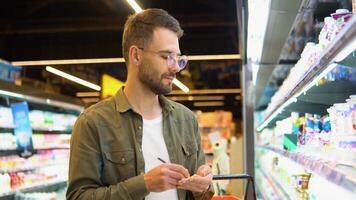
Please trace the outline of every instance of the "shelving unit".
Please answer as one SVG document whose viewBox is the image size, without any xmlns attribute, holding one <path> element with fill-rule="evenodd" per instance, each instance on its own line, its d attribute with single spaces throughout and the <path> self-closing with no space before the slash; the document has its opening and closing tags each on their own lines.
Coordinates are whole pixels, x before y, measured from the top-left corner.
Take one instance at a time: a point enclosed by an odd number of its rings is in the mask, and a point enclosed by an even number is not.
<svg viewBox="0 0 356 200">
<path fill-rule="evenodd" d="M 284 98 L 279 101 L 281 102 L 274 107 L 270 113 L 266 113 L 265 118 L 261 124 L 257 127 L 257 131 L 262 131 L 265 127 L 269 128 L 274 126 L 276 121 L 286 118 L 291 111 L 301 111 L 302 109 L 317 113 L 325 114 L 327 108 L 334 103 L 344 99 L 345 95 L 349 95 L 356 91 L 356 87 L 351 87 L 356 83 L 341 81 L 331 82 L 323 86 L 317 86 L 317 82 L 336 66 L 337 63 L 343 64 L 351 67 L 355 67 L 356 57 L 355 51 L 356 43 L 356 20 L 356 16 L 353 16 L 346 26 L 340 31 L 336 37 L 322 53 L 320 56 L 310 69 L 311 71 L 306 72 L 294 89 L 290 92 L 284 95 Z M 341 60 L 338 60 L 341 55 L 345 55 L 347 53 L 346 57 Z M 316 102 L 310 101 L 306 101 L 306 99 L 316 99 Z M 323 98 L 326 94 L 329 98 Z"/>
<path fill-rule="evenodd" d="M 255 162 L 256 166 L 255 171 L 257 185 L 260 187 L 260 194 L 265 199 L 332 199 L 336 198 L 347 199 L 356 199 L 356 168 L 354 146 L 340 145 L 345 141 L 356 141 L 356 135 L 345 132 L 323 132 L 316 132 L 316 136 L 312 135 L 311 143 L 301 143 L 299 136 L 304 137 L 306 132 L 299 130 L 297 140 L 298 145 L 291 143 L 291 139 L 285 136 L 291 133 L 287 125 L 283 126 L 283 122 L 291 122 L 291 113 L 298 113 L 298 118 L 304 114 L 324 116 L 328 115 L 328 109 L 336 103 L 344 103 L 350 96 L 356 94 L 356 15 L 354 14 L 346 24 L 329 44 L 314 60 L 310 66 L 305 66 L 306 71 L 298 78 L 288 79 L 297 81 L 292 83 L 293 87 L 279 91 L 278 96 L 273 103 L 268 106 L 261 122 L 255 126 L 257 138 L 254 150 L 256 155 Z M 346 67 L 352 71 L 350 79 L 328 79 L 328 76 L 341 66 Z M 295 24 L 303 17 L 303 13 L 312 10 L 309 3 L 313 1 L 304 0 L 296 17 Z M 296 190 L 293 181 L 305 176 L 306 185 L 301 189 Z M 283 141 L 286 137 L 288 144 L 294 144 L 296 149 L 283 149 Z M 326 197 L 324 189 L 337 192 Z M 324 144 L 315 142 L 323 141 L 324 137 L 328 143 Z M 298 124 L 305 130 L 306 124 Z M 344 159 L 340 154 L 347 155 Z M 287 127 L 285 131 L 282 127 Z"/>
<path fill-rule="evenodd" d="M 4 193 L 0 193 L 0 199 L 3 200 L 13 200 L 16 193 L 21 192 L 21 193 L 38 192 L 42 191 L 46 192 L 51 191 L 55 191 L 66 187 L 67 185 L 67 180 L 55 180 L 57 181 L 53 181 L 42 184 L 37 184 L 26 187 L 22 187 L 14 190 L 10 192 Z"/>
<path fill-rule="evenodd" d="M 293 190 L 291 193 L 291 190 L 284 187 L 280 184 L 279 180 L 278 180 L 272 176 L 261 168 L 259 168 L 256 170 L 256 174 L 258 177 L 262 177 L 263 180 L 259 180 L 258 182 L 261 182 L 266 181 L 268 185 L 268 186 L 272 187 L 269 190 L 269 195 L 265 194 L 263 194 L 264 198 L 262 199 L 270 199 L 267 197 L 271 196 L 274 196 L 276 200 L 277 199 L 284 200 L 290 200 L 294 198 L 291 198 L 291 194 L 295 193 L 294 192 Z M 261 185 L 262 186 L 259 186 L 261 189 L 261 193 L 267 193 L 262 188 L 266 188 Z"/>
<path fill-rule="evenodd" d="M 0 158 L 4 165 L 0 166 L 0 173 L 8 173 L 12 180 L 13 175 L 17 178 L 28 179 L 26 184 L 14 184 L 10 192 L 4 193 L 0 188 L 0 200 L 14 200 L 17 193 L 46 192 L 54 192 L 65 188 L 67 184 L 67 173 L 69 149 L 64 142 L 68 141 L 72 130 L 57 130 L 55 125 L 47 122 L 39 125 L 44 127 L 43 129 L 33 128 L 33 142 L 37 141 L 35 148 L 34 157 L 26 159 L 17 157 L 18 153 L 11 142 L 11 149 L 0 150 Z M 85 109 L 80 102 L 74 99 L 64 96 L 45 93 L 43 91 L 26 87 L 20 87 L 6 82 L 0 81 L 0 106 L 9 108 L 12 103 L 27 101 L 30 110 L 44 111 L 49 113 L 42 113 L 45 115 L 49 114 L 51 120 L 57 119 L 60 115 L 55 116 L 50 113 L 68 114 L 70 118 L 64 117 L 70 122 Z M 7 123 L 4 127 L 0 127 L 0 133 L 8 133 L 9 137 L 14 133 L 14 128 L 9 127 Z M 62 125 L 59 127 L 57 123 L 57 127 L 62 128 L 62 126 L 66 128 L 67 124 Z M 27 185 L 33 180 L 35 184 Z M 61 140 L 51 140 L 51 138 L 57 138 Z M 8 117 L 7 110 L 4 116 Z M 51 142 L 44 145 L 47 140 Z M 54 170 L 55 166 L 59 169 Z M 57 137 L 56 134 L 62 135 Z M 1 187 L 6 187 L 2 185 Z"/>
<path fill-rule="evenodd" d="M 321 159 L 306 155 L 304 153 L 292 152 L 285 150 L 267 146 L 261 146 L 258 148 L 262 148 L 269 151 L 276 153 L 285 158 L 288 158 L 291 162 L 291 164 L 299 164 L 303 168 L 311 171 L 315 173 L 329 181 L 351 192 L 355 192 L 356 184 L 356 179 L 351 177 L 356 177 L 356 170 L 349 166 L 348 169 L 345 169 L 345 166 L 341 168 L 332 163 L 324 163 Z"/>
</svg>

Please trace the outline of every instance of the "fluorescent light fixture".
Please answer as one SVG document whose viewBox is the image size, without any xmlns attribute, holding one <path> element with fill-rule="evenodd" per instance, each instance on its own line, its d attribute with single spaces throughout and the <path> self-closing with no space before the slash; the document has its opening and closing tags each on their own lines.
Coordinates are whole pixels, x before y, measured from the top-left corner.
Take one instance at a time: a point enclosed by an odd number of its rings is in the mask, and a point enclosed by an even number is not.
<svg viewBox="0 0 356 200">
<path fill-rule="evenodd" d="M 77 110 L 80 112 L 81 112 L 84 110 L 82 106 L 77 105 L 54 100 L 49 99 L 45 99 L 33 96 L 30 96 L 12 92 L 7 91 L 3 90 L 0 90 L 0 95 L 3 95 L 18 98 L 23 99 L 27 101 L 32 102 L 43 104 L 44 103 L 55 106 L 66 108 L 70 109 Z"/>
<path fill-rule="evenodd" d="M 23 61 L 17 61 L 11 62 L 12 65 L 25 67 L 23 66 L 37 66 L 58 65 L 65 65 L 84 64 L 88 64 L 109 63 L 123 63 L 125 62 L 124 58 L 90 58 L 88 59 L 74 59 L 52 60 L 45 60 Z M 188 60 L 190 61 L 205 60 L 224 60 L 237 59 L 241 59 L 240 54 L 224 54 L 220 55 L 192 55 L 188 56 Z"/>
<path fill-rule="evenodd" d="M 11 97 L 20 98 L 24 98 L 25 96 L 21 94 L 7 91 L 3 90 L 0 90 L 0 95 L 11 96 Z"/>
<path fill-rule="evenodd" d="M 200 89 L 198 90 L 191 90 L 187 93 L 183 92 L 179 90 L 174 90 L 170 93 L 167 95 L 182 95 L 201 94 L 230 94 L 241 93 L 241 89 Z"/>
<path fill-rule="evenodd" d="M 77 92 L 76 95 L 78 97 L 99 97 L 100 95 L 100 93 L 98 92 Z"/>
<path fill-rule="evenodd" d="M 337 65 L 336 63 L 332 63 L 317 76 L 306 86 L 298 93 L 294 96 L 297 97 L 301 95 L 301 94 L 305 94 L 310 88 L 316 85 L 317 85 L 318 81 L 322 78 L 324 77 L 336 67 Z"/>
<path fill-rule="evenodd" d="M 124 58 L 94 58 L 90 59 L 73 59 L 53 60 L 45 60 L 25 61 L 17 61 L 11 62 L 13 65 L 18 66 L 37 66 L 56 65 L 61 65 L 80 64 L 89 64 L 108 63 L 123 63 L 125 62 Z"/>
<path fill-rule="evenodd" d="M 207 101 L 205 102 L 195 102 L 194 101 L 193 106 L 198 107 L 208 107 L 219 106 L 223 106 L 224 104 L 224 102 L 222 101 Z"/>
<path fill-rule="evenodd" d="M 181 82 L 177 79 L 175 79 L 173 80 L 173 84 L 174 84 L 184 92 L 187 93 L 189 92 L 189 88 L 186 86 Z"/>
<path fill-rule="evenodd" d="M 319 80 L 324 77 L 333 69 L 338 65 L 336 63 L 332 63 L 324 70 L 317 76 L 307 85 L 300 91 L 295 94 L 290 98 L 286 101 L 265 120 L 256 130 L 259 132 L 263 130 L 277 115 L 281 113 L 284 109 L 285 108 L 292 103 L 293 103 L 297 102 L 297 98 L 301 95 L 306 93 L 309 89 L 316 85 Z"/>
<path fill-rule="evenodd" d="M 206 96 L 168 96 L 168 98 L 174 101 L 211 101 L 224 100 L 225 98 L 225 97 L 221 95 L 217 96 L 210 96 L 204 95 Z"/>
<path fill-rule="evenodd" d="M 219 55 L 189 55 L 187 56 L 189 61 L 196 60 L 224 60 L 237 59 L 241 59 L 241 58 L 240 54 L 223 54 Z"/>
<path fill-rule="evenodd" d="M 82 98 L 81 100 L 86 103 L 95 103 L 100 101 L 100 99 L 98 98 Z"/>
<path fill-rule="evenodd" d="M 252 75 L 253 85 L 255 86 L 257 81 L 257 77 L 260 66 L 261 65 L 253 62 L 251 63 L 252 67 Z"/>
<path fill-rule="evenodd" d="M 49 66 L 47 66 L 46 69 L 47 71 L 59 76 L 60 76 L 67 79 L 82 85 L 98 91 L 102 90 L 100 89 L 102 88 L 98 85 L 91 83 L 87 81 L 74 76 L 69 74 L 62 71 Z"/>
<path fill-rule="evenodd" d="M 247 51 L 247 57 L 253 61 L 254 62 L 259 62 L 261 58 L 263 46 L 263 43 L 265 35 L 268 19 L 270 8 L 271 1 L 269 0 L 248 0 L 248 10 L 249 14 L 248 21 Z"/>
<path fill-rule="evenodd" d="M 136 13 L 138 13 L 142 11 L 142 9 L 137 3 L 135 0 L 127 0 L 127 1 L 131 7 L 135 10 Z"/>
<path fill-rule="evenodd" d="M 341 62 L 343 60 L 350 54 L 354 51 L 356 50 L 356 37 L 354 37 L 354 39 L 350 42 L 348 43 L 346 47 L 345 47 L 335 56 L 334 61 L 335 62 Z"/>
</svg>

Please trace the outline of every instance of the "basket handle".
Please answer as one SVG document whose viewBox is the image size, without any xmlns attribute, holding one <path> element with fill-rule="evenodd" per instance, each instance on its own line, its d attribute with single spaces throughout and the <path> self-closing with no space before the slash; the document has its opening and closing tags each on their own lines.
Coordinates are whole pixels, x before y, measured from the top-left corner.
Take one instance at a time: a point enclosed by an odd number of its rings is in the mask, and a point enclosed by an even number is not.
<svg viewBox="0 0 356 200">
<path fill-rule="evenodd" d="M 247 197 L 249 185 L 250 181 L 252 184 L 253 198 L 254 200 L 258 199 L 256 197 L 255 186 L 253 177 L 248 174 L 227 174 L 223 175 L 215 175 L 213 176 L 213 180 L 222 180 L 239 179 L 247 179 L 247 182 L 245 190 L 244 200 L 247 200 Z"/>
</svg>

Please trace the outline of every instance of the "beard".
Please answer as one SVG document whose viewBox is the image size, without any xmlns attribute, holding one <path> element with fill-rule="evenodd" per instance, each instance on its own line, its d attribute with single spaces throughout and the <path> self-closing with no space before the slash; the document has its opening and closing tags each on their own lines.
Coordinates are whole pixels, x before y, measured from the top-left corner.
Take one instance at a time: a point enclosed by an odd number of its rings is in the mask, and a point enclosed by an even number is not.
<svg viewBox="0 0 356 200">
<path fill-rule="evenodd" d="M 172 84 L 164 84 L 162 80 L 166 77 L 175 77 L 175 73 L 170 73 L 168 72 L 161 75 L 159 75 L 159 72 L 152 67 L 146 62 L 142 62 L 141 66 L 139 66 L 138 75 L 139 81 L 149 88 L 152 92 L 158 95 L 164 95 L 170 93 L 172 90 Z"/>
</svg>

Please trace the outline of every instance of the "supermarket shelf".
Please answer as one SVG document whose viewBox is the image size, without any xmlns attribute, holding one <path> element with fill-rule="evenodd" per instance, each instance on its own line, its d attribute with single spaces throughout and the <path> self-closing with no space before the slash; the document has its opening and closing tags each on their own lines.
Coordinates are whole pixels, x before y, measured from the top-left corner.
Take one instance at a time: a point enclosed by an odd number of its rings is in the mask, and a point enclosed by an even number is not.
<svg viewBox="0 0 356 200">
<path fill-rule="evenodd" d="M 283 187 L 279 180 L 278 180 L 272 176 L 267 174 L 264 170 L 260 168 L 256 168 L 256 171 L 262 175 L 262 176 L 269 184 L 272 188 L 274 192 L 277 196 L 277 199 L 290 200 L 291 192 L 293 192 L 287 189 L 288 188 Z M 263 196 L 265 196 L 269 197 L 265 192 Z M 271 198 L 266 198 L 269 199 Z"/>
<path fill-rule="evenodd" d="M 303 90 L 314 84 L 315 79 L 319 76 L 323 74 L 328 68 L 330 64 L 335 63 L 334 60 L 340 55 L 343 50 L 352 48 L 350 52 L 345 59 L 339 62 L 348 66 L 356 67 L 355 64 L 356 57 L 355 56 L 355 46 L 349 46 L 356 42 L 356 29 L 353 27 L 356 27 L 356 16 L 353 16 L 350 20 L 345 26 L 339 33 L 336 37 L 324 51 L 307 73 L 303 76 L 301 80 L 291 92 L 287 93 L 277 106 L 269 113 L 267 113 L 266 117 L 263 121 L 258 127 L 257 130 L 260 131 L 266 127 L 270 127 L 274 125 L 276 121 L 286 117 L 288 111 L 283 111 L 290 105 L 298 102 L 297 98 L 305 93 Z M 305 106 L 309 108 L 314 108 L 315 105 L 310 104 Z M 316 113 L 320 113 L 324 107 L 319 107 Z M 330 90 L 328 93 L 330 96 L 334 95 Z M 294 110 L 297 108 L 290 108 L 290 110 Z M 297 110 L 301 113 L 303 111 Z M 341 94 L 338 98 L 341 98 Z M 309 91 L 306 93 L 310 93 Z M 318 90 L 319 88 L 315 89 Z"/>
<path fill-rule="evenodd" d="M 10 192 L 4 193 L 0 193 L 0 200 L 12 200 L 17 192 L 23 192 L 21 193 L 30 192 L 55 191 L 64 188 L 67 186 L 67 180 L 57 180 L 55 181 L 48 182 L 44 184 L 38 184 L 30 186 L 24 187 L 19 188 L 14 190 Z"/>
<path fill-rule="evenodd" d="M 59 163 L 55 163 L 47 164 L 43 165 L 43 164 L 35 166 L 31 166 L 26 168 L 14 168 L 10 170 L 0 170 L 0 173 L 9 173 L 18 172 L 31 171 L 36 170 L 42 168 L 46 168 L 54 166 L 64 165 L 68 166 L 70 164 L 68 163 L 61 163 L 57 162 Z"/>
<path fill-rule="evenodd" d="M 0 134 L 3 133 L 12 133 L 13 132 L 13 128 L 6 128 L 0 127 Z"/>
<path fill-rule="evenodd" d="M 18 101 L 26 101 L 31 102 L 31 106 L 37 106 L 41 108 L 46 110 L 61 111 L 68 113 L 79 114 L 84 110 L 84 106 L 82 102 L 76 98 L 71 97 L 58 94 L 47 93 L 42 90 L 27 86 L 18 86 L 14 84 L 4 81 L 0 81 L 0 97 L 6 97 L 11 99 L 15 99 Z"/>
<path fill-rule="evenodd" d="M 290 112 L 309 113 L 323 115 L 327 114 L 327 109 L 335 103 L 345 102 L 345 99 L 349 98 L 349 95 L 356 94 L 356 82 L 348 81 L 335 81 L 331 82 L 328 82 L 318 86 L 314 86 L 304 94 L 302 94 L 296 98 L 296 101 L 284 107 L 284 109 L 273 118 L 266 127 L 270 128 L 274 127 L 276 122 L 284 119 L 290 117 Z"/>
<path fill-rule="evenodd" d="M 315 173 L 329 181 L 349 191 L 354 192 L 356 185 L 356 178 L 352 179 L 353 176 L 351 172 L 356 173 L 355 169 L 351 167 L 345 167 L 348 169 L 342 169 L 348 173 L 341 172 L 334 164 L 328 164 L 319 159 L 312 158 L 311 156 L 307 156 L 300 153 L 292 152 L 281 149 L 276 148 L 267 146 L 259 146 L 257 147 L 267 150 L 272 151 L 291 160 L 292 160 L 302 166 L 306 169 L 310 170 Z"/>
<path fill-rule="evenodd" d="M 17 150 L 0 150 L 0 157 L 5 156 L 17 155 Z"/>
<path fill-rule="evenodd" d="M 9 150 L 0 150 L 0 157 L 2 156 L 6 156 L 17 155 L 18 153 L 16 149 L 13 149 Z M 66 147 L 54 147 L 52 148 L 45 148 L 33 149 L 36 151 L 33 153 L 39 153 L 41 151 L 55 150 L 59 150 L 63 149 L 68 150 L 70 149 Z"/>
<path fill-rule="evenodd" d="M 71 134 L 72 131 L 70 130 L 62 131 L 64 130 L 45 130 L 33 129 L 33 133 L 36 134 L 36 133 L 45 134 Z M 12 128 L 4 128 L 0 127 L 0 134 L 3 133 L 13 133 L 14 129 Z"/>
</svg>

